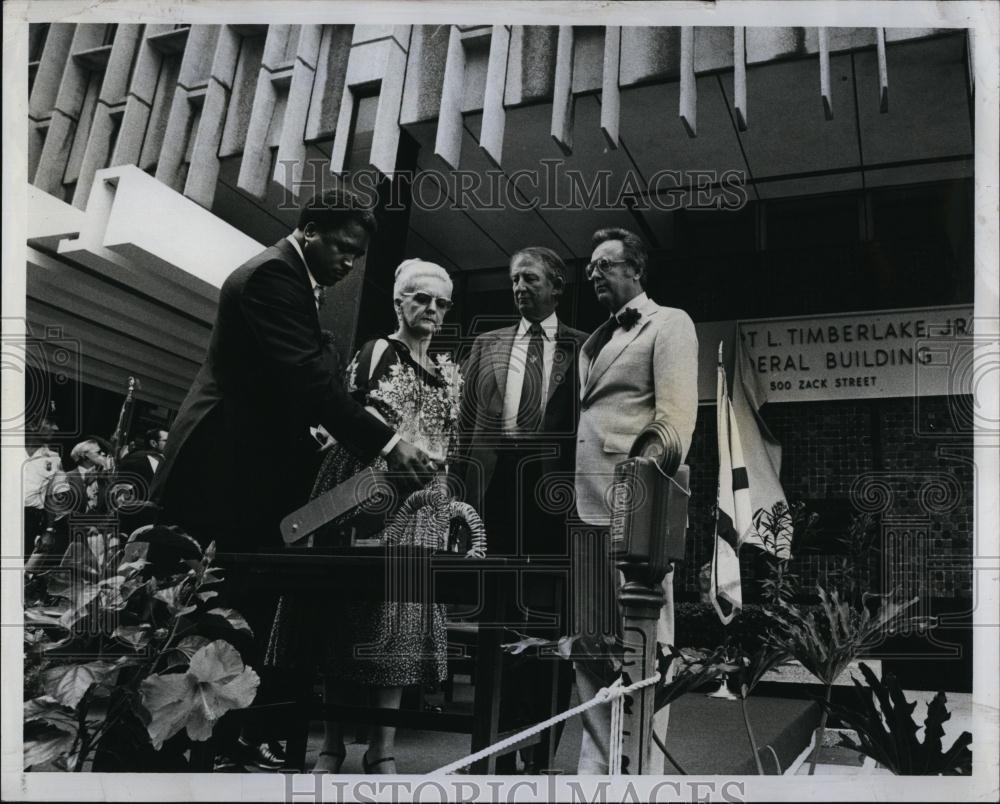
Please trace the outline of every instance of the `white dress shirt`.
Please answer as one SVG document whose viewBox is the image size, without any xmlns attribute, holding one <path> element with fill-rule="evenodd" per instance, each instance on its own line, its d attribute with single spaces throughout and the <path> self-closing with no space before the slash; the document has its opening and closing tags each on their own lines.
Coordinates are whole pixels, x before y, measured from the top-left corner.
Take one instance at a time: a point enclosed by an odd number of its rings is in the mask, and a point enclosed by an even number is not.
<svg viewBox="0 0 1000 804">
<path fill-rule="evenodd" d="M 317 309 L 319 309 L 320 301 L 320 295 L 322 288 L 313 276 L 305 259 L 304 253 L 294 234 L 290 234 L 286 238 L 293 246 L 305 266 L 310 283 L 314 293 Z M 398 433 L 395 433 L 381 449 L 381 455 L 386 456 L 392 451 L 401 439 Z M 332 439 L 327 431 L 321 425 L 318 429 L 330 439 L 324 449 L 332 445 Z"/>
<path fill-rule="evenodd" d="M 524 369 L 531 336 L 529 330 L 531 323 L 522 318 L 515 336 L 510 355 L 503 406 L 503 430 L 510 435 L 518 434 L 517 419 L 524 376 Z M 543 407 L 548 397 L 548 391 L 553 364 L 555 348 L 555 341 L 558 324 L 557 314 L 553 313 L 539 324 L 542 328 L 543 362 L 541 403 Z"/>
<path fill-rule="evenodd" d="M 643 291 L 624 304 L 615 314 L 616 317 L 625 311 L 629 307 L 637 309 L 644 305 L 648 298 L 647 293 Z"/>
<path fill-rule="evenodd" d="M 47 489 L 55 476 L 62 473 L 62 467 L 59 454 L 46 446 L 41 446 L 31 453 L 27 453 L 27 458 L 22 467 L 22 480 L 23 502 L 24 507 L 36 508 L 40 509 L 44 508 Z"/>
</svg>

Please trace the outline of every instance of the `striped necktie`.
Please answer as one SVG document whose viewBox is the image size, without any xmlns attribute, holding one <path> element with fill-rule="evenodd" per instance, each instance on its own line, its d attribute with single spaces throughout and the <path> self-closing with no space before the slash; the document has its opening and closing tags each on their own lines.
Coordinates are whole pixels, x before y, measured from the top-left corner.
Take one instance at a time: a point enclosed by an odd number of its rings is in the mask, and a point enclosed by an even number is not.
<svg viewBox="0 0 1000 804">
<path fill-rule="evenodd" d="M 517 416 L 517 429 L 521 432 L 536 432 L 540 423 L 542 410 L 543 364 L 543 330 L 538 322 L 531 324 L 528 331 L 530 339 L 526 355 L 526 360 Z"/>
</svg>

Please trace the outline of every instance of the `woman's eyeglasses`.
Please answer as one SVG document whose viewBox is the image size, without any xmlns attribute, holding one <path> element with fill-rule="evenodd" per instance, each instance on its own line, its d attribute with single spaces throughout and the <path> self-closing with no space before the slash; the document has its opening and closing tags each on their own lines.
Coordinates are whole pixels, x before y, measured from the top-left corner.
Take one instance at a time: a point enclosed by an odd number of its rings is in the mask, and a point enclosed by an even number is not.
<svg viewBox="0 0 1000 804">
<path fill-rule="evenodd" d="M 437 308 L 446 312 L 453 308 L 453 302 L 449 299 L 440 297 L 436 297 L 424 292 L 405 292 L 400 295 L 412 298 L 414 302 L 422 306 L 429 306 L 432 301 L 436 302 Z"/>
<path fill-rule="evenodd" d="M 585 268 L 585 273 L 587 280 L 592 279 L 596 272 L 602 275 L 608 274 L 613 266 L 618 265 L 630 264 L 631 260 L 610 260 L 606 258 L 601 258 L 587 264 Z"/>
</svg>

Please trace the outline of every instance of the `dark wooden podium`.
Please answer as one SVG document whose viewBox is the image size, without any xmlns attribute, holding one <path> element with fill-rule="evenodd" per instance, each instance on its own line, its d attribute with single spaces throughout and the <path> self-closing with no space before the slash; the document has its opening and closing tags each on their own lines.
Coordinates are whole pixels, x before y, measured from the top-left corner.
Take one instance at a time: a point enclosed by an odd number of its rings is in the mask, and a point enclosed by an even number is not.
<svg viewBox="0 0 1000 804">
<path fill-rule="evenodd" d="M 261 590 L 276 592 L 320 592 L 332 600 L 393 600 L 463 604 L 462 619 L 478 623 L 474 653 L 475 693 L 472 713 L 444 713 L 324 704 L 314 698 L 311 673 L 299 683 L 293 699 L 246 710 L 247 716 L 266 719 L 288 738 L 287 751 L 290 766 L 303 769 L 310 720 L 324 719 L 470 734 L 470 754 L 506 737 L 499 729 L 504 614 L 514 610 L 516 600 L 523 600 L 524 579 L 532 578 L 532 603 L 549 612 L 564 612 L 568 558 L 503 557 L 473 558 L 416 548 L 357 547 L 349 548 L 287 550 L 273 554 L 220 553 L 215 562 L 229 573 L 229 582 L 242 585 L 241 594 Z M 555 714 L 559 659 L 548 657 L 551 713 Z M 554 731 L 550 729 L 522 745 L 544 743 L 550 768 L 555 748 Z M 518 629 L 546 626 L 554 636 L 557 627 L 550 616 L 511 625 Z M 496 755 L 470 766 L 472 774 L 494 774 Z"/>
</svg>

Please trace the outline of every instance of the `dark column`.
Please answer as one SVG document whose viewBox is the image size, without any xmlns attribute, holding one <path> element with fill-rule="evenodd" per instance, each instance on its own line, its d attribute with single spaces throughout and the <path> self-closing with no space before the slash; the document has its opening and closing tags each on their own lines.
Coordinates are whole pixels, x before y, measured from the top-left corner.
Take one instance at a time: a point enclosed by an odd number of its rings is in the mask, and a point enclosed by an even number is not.
<svg viewBox="0 0 1000 804">
<path fill-rule="evenodd" d="M 378 232 L 371 242 L 365 258 L 327 297 L 327 302 L 320 312 L 321 326 L 333 333 L 336 350 L 345 366 L 357 347 L 371 338 L 394 332 L 396 324 L 392 301 L 394 273 L 399 263 L 408 256 L 405 252 L 410 214 L 410 178 L 415 170 L 419 145 L 403 131 L 400 140 L 397 161 L 397 177 L 391 181 L 382 177 L 376 186 L 377 196 L 376 215 L 378 222 Z"/>
</svg>

